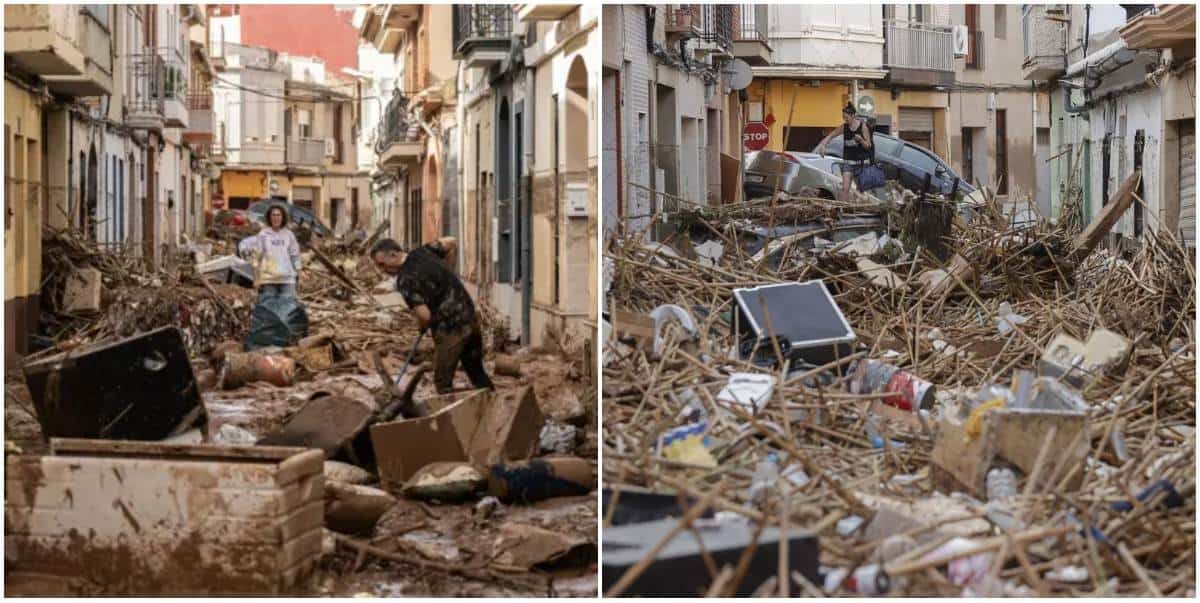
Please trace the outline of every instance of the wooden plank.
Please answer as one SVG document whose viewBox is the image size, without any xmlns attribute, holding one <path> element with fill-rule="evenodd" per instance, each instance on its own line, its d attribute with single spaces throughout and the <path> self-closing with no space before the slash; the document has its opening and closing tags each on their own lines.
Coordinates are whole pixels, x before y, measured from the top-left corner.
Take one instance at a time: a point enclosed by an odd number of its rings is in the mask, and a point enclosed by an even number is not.
<svg viewBox="0 0 1200 603">
<path fill-rule="evenodd" d="M 1108 234 L 1119 219 L 1133 202 L 1133 196 L 1142 175 L 1141 171 L 1137 169 L 1122 184 L 1114 195 L 1105 206 L 1098 217 L 1090 223 L 1075 239 L 1071 259 L 1077 262 L 1085 258 L 1089 255 L 1104 236 Z"/>
</svg>

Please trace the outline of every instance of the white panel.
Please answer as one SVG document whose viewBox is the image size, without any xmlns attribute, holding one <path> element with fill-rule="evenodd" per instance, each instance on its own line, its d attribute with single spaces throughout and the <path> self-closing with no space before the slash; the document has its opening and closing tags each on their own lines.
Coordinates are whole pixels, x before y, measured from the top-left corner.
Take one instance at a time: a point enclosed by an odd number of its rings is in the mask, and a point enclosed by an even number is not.
<svg viewBox="0 0 1200 603">
<path fill-rule="evenodd" d="M 1185 241 L 1188 245 L 1194 247 L 1196 230 L 1195 219 L 1195 167 L 1196 163 L 1195 146 L 1195 128 L 1180 134 L 1180 193 L 1181 207 L 1179 224 Z"/>
</svg>

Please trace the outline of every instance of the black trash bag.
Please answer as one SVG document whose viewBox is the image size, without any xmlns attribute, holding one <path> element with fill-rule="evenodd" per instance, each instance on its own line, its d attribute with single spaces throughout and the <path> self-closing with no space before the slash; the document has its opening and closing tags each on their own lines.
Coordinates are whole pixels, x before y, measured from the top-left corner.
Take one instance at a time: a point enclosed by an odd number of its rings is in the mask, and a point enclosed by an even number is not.
<svg viewBox="0 0 1200 603">
<path fill-rule="evenodd" d="M 297 298 L 284 296 L 270 298 L 257 304 L 254 309 L 249 333 L 244 343 L 247 351 L 270 347 L 290 347 L 308 335 L 308 319 L 305 309 Z"/>
</svg>

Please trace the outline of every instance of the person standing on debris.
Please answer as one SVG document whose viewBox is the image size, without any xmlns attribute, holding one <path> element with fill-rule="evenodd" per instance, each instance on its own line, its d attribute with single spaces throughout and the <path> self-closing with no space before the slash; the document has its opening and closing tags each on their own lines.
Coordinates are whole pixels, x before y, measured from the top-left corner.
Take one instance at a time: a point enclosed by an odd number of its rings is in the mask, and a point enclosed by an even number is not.
<svg viewBox="0 0 1200 603">
<path fill-rule="evenodd" d="M 480 326 L 474 305 L 461 281 L 450 268 L 457 244 L 453 237 L 444 237 L 407 253 L 395 240 L 384 238 L 371 247 L 370 255 L 375 264 L 386 274 L 396 277 L 396 288 L 418 320 L 421 333 L 430 328 L 435 342 L 434 375 L 435 385 L 439 393 L 447 393 L 453 389 L 453 378 L 460 361 L 474 388 L 495 388 L 483 365 L 484 352 Z"/>
<path fill-rule="evenodd" d="M 842 181 L 840 201 L 846 202 L 850 200 L 851 183 L 858 174 L 874 156 L 873 137 L 872 129 L 865 119 L 861 118 L 852 104 L 848 103 L 843 110 L 843 123 L 842 127 L 843 147 L 843 155 L 840 164 Z M 825 150 L 823 141 L 817 153 L 823 155 Z"/>
<path fill-rule="evenodd" d="M 265 217 L 267 223 L 258 234 L 242 240 L 239 244 L 239 254 L 249 258 L 256 271 L 256 283 L 259 289 L 259 301 L 275 297 L 297 297 L 296 285 L 301 265 L 301 260 L 299 244 L 293 232 L 287 227 L 288 215 L 284 207 L 277 204 L 269 208 Z"/>
</svg>

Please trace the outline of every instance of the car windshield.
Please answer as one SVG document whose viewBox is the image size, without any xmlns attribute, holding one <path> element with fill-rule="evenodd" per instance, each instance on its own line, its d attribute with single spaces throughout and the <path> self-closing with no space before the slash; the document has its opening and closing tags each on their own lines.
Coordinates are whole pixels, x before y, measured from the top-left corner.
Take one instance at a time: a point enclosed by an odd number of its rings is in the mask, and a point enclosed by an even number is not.
<svg viewBox="0 0 1200 603">
<path fill-rule="evenodd" d="M 900 149 L 903 145 L 896 139 L 891 137 L 880 135 L 874 137 L 873 143 L 876 145 L 876 156 L 882 155 L 895 156 L 900 153 Z"/>
</svg>

